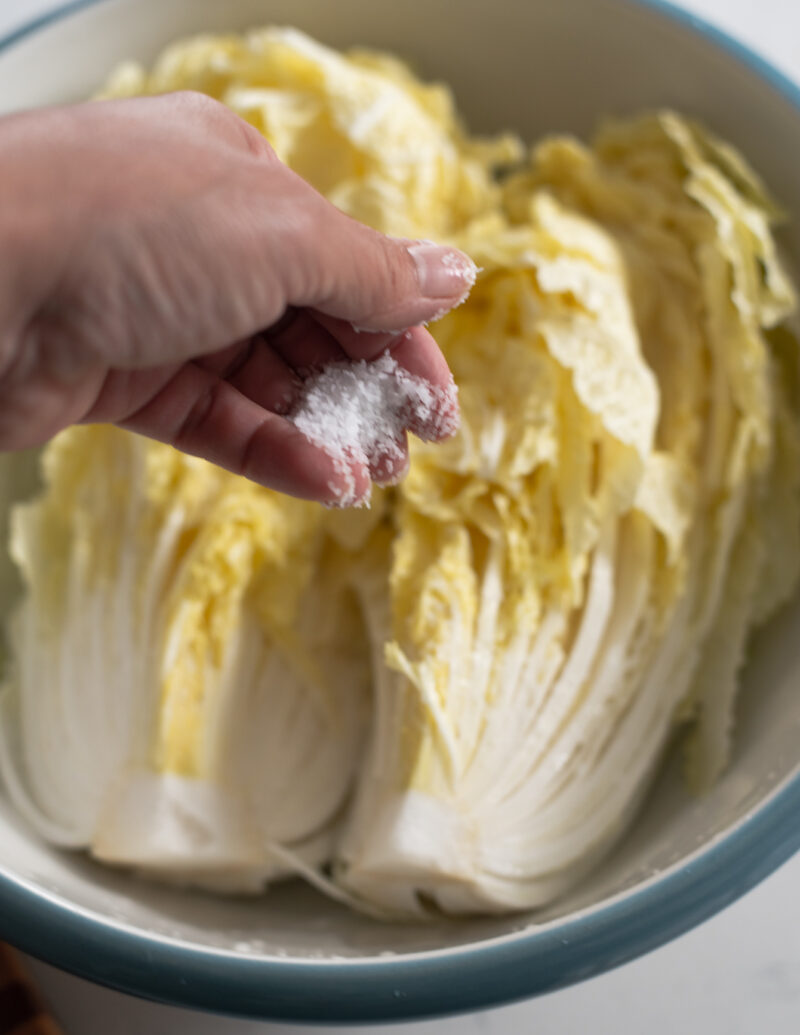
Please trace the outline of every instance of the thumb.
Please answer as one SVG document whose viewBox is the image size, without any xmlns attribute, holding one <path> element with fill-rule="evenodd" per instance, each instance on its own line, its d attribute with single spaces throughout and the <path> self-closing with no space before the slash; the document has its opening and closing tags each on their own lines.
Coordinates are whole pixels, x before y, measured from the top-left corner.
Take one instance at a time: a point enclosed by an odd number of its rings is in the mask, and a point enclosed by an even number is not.
<svg viewBox="0 0 800 1035">
<path fill-rule="evenodd" d="M 458 249 L 425 240 L 410 240 L 387 237 L 347 216 L 313 190 L 308 184 L 300 181 L 310 197 L 296 199 L 295 218 L 302 213 L 306 223 L 301 229 L 294 225 L 284 244 L 285 260 L 282 266 L 286 280 L 285 293 L 289 305 L 310 308 L 329 316 L 349 321 L 360 330 L 395 332 L 437 318 L 464 300 L 474 284 L 478 270 L 470 258 Z"/>
</svg>

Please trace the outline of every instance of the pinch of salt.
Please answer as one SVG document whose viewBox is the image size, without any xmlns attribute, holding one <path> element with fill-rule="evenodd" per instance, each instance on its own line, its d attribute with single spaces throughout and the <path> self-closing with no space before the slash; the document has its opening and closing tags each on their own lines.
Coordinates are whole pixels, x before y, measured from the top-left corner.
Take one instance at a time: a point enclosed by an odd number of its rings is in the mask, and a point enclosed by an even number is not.
<svg viewBox="0 0 800 1035">
<path fill-rule="evenodd" d="M 371 362 L 342 360 L 331 363 L 306 379 L 299 399 L 286 418 L 333 460 L 335 469 L 346 485 L 338 494 L 337 504 L 344 507 L 362 503 L 356 496 L 352 466 L 355 461 L 373 470 L 378 464 L 390 478 L 401 472 L 406 459 L 401 444 L 406 428 L 426 440 L 437 440 L 455 432 L 458 426 L 457 388 L 452 380 L 444 388 L 407 373 L 388 352 Z"/>
</svg>

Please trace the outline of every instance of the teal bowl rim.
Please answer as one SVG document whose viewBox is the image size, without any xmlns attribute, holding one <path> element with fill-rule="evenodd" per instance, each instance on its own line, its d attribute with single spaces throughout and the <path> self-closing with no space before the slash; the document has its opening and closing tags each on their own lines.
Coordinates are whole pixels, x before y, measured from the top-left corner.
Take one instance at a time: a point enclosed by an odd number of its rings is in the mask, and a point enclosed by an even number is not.
<svg viewBox="0 0 800 1035">
<path fill-rule="evenodd" d="M 332 1024 L 396 1022 L 485 1009 L 552 991 L 597 975 L 652 950 L 701 923 L 748 891 L 800 850 L 800 772 L 789 779 L 737 825 L 664 874 L 556 926 L 527 931 L 470 946 L 367 961 L 334 961 L 263 959 L 185 945 L 157 935 L 148 936 L 91 915 L 21 880 L 0 872 L 0 936 L 27 953 L 81 977 L 133 995 L 168 1004 L 263 1020 Z M 706 21 L 664 0 L 630 0 L 701 34 L 755 73 L 800 111 L 800 88 L 758 54 Z M 72 0 L 0 38 L 0 53 L 50 24 L 105 0 Z"/>
</svg>

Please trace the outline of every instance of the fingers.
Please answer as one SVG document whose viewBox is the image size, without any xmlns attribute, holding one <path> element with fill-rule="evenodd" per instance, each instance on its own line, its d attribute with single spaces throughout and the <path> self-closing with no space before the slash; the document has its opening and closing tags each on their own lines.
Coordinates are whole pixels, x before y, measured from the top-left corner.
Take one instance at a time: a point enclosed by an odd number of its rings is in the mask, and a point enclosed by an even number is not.
<svg viewBox="0 0 800 1035">
<path fill-rule="evenodd" d="M 226 349 L 209 357 L 202 357 L 196 364 L 225 380 L 242 394 L 263 408 L 277 414 L 285 414 L 290 410 L 302 387 L 301 380 L 294 370 L 282 360 L 264 335 L 256 335 L 247 342 L 235 347 L 233 351 Z"/>
<path fill-rule="evenodd" d="M 409 407 L 404 417 L 407 429 L 425 441 L 438 442 L 455 435 L 459 425 L 459 411 L 457 389 L 444 357 L 432 337 L 424 328 L 416 327 L 408 331 L 390 347 L 390 352 L 401 367 L 420 382 L 420 392 L 416 393 L 417 404 Z"/>
<path fill-rule="evenodd" d="M 430 387 L 429 406 L 409 410 L 406 416 L 408 430 L 428 441 L 437 441 L 451 436 L 457 430 L 459 419 L 457 393 L 446 360 L 432 335 L 422 326 L 413 327 L 399 335 L 358 332 L 346 321 L 316 313 L 316 320 L 326 328 L 343 352 L 352 359 L 373 361 L 388 350 L 403 370 Z"/>
<path fill-rule="evenodd" d="M 325 443 L 305 436 L 279 415 L 288 414 L 303 396 L 304 382 L 294 366 L 319 369 L 334 359 L 341 363 L 346 357 L 333 335 L 307 312 L 293 313 L 271 332 L 232 345 L 180 369 L 170 366 L 134 371 L 119 371 L 109 376 L 83 420 L 113 422 L 171 444 L 276 489 L 297 496 L 348 507 L 365 499 L 371 480 L 382 485 L 398 483 L 408 469 L 408 445 L 404 431 L 383 445 L 378 453 L 325 448 Z M 436 440 L 453 431 L 457 421 L 457 406 L 446 366 L 426 330 L 417 327 L 395 339 L 388 349 L 404 372 L 420 383 L 405 394 L 406 401 L 396 413 L 400 423 L 424 439 Z M 366 334 L 361 337 L 383 344 L 388 336 Z M 288 363 L 276 349 L 284 350 Z"/>
<path fill-rule="evenodd" d="M 277 414 L 284 414 L 289 411 L 302 388 L 302 382 L 292 365 L 286 363 L 273 347 L 274 342 L 261 333 L 243 342 L 239 342 L 210 355 L 196 359 L 196 365 L 224 380 L 258 405 Z M 331 348 L 338 353 L 335 343 L 331 342 Z M 291 314 L 288 322 L 294 322 Z"/>
<path fill-rule="evenodd" d="M 384 452 L 373 458 L 369 465 L 369 473 L 373 482 L 381 486 L 387 486 L 397 484 L 406 475 L 409 464 L 409 458 L 407 436 L 404 434 L 388 446 Z"/>
<path fill-rule="evenodd" d="M 284 233 L 282 249 L 286 257 L 284 282 L 288 303 L 298 307 L 311 307 L 324 314 L 346 320 L 363 330 L 398 332 L 408 327 L 439 317 L 465 299 L 475 281 L 477 269 L 471 259 L 457 249 L 424 241 L 411 241 L 389 238 L 351 219 L 319 196 L 301 180 L 289 193 L 300 219 L 289 220 L 290 233 Z M 283 170 L 289 178 L 295 174 Z"/>
<path fill-rule="evenodd" d="M 280 492 L 337 506 L 358 505 L 369 497 L 370 474 L 360 463 L 334 459 L 312 443 L 280 415 L 268 411 L 211 372 L 192 363 L 180 369 L 158 393 L 136 412 L 119 422 L 121 426 L 167 443 L 190 454 L 200 456 L 229 470 Z"/>
<path fill-rule="evenodd" d="M 400 365 L 410 373 L 430 382 L 433 386 L 443 386 L 450 382 L 450 372 L 446 360 L 433 336 L 422 326 L 409 327 L 400 333 L 370 333 L 356 330 L 348 321 L 315 313 L 315 319 L 325 328 L 344 354 L 355 360 L 375 360 L 388 349 L 395 357 Z"/>
<path fill-rule="evenodd" d="M 265 335 L 273 349 L 282 357 L 286 364 L 299 373 L 308 370 L 320 368 L 331 362 L 345 359 L 346 355 L 338 341 L 309 311 L 289 309 L 281 321 L 266 331 Z"/>
<path fill-rule="evenodd" d="M 92 168 L 82 207 L 67 206 L 64 254 L 80 261 L 63 261 L 57 296 L 36 310 L 42 331 L 51 335 L 55 353 L 85 353 L 110 373 L 84 402 L 83 419 L 111 419 L 287 493 L 328 502 L 352 503 L 367 492 L 370 475 L 380 481 L 395 481 L 408 465 L 405 432 L 369 465 L 332 458 L 282 418 L 302 391 L 303 373 L 345 358 L 375 360 L 388 349 L 404 372 L 420 382 L 413 409 L 392 425 L 391 435 L 404 425 L 426 438 L 440 438 L 453 428 L 457 407 L 446 361 L 421 322 L 436 318 L 464 299 L 476 277 L 475 265 L 458 250 L 428 242 L 390 239 L 346 216 L 281 163 L 251 127 L 215 103 L 192 94 L 61 113 L 57 121 L 75 153 L 76 178 Z M 80 140 L 97 143 L 87 162 Z"/>
<path fill-rule="evenodd" d="M 436 245 L 430 242 L 404 242 L 379 235 L 351 220 L 346 220 L 347 239 L 342 245 L 348 255 L 348 263 L 339 265 L 331 294 L 315 305 L 320 311 L 349 320 L 363 330 L 398 330 L 440 317 L 465 300 L 476 279 L 477 269 L 470 258 L 456 249 Z"/>
<path fill-rule="evenodd" d="M 459 416 L 457 394 L 446 360 L 429 332 L 424 327 L 413 327 L 401 334 L 357 332 L 349 322 L 322 314 L 313 314 L 307 311 L 291 311 L 287 319 L 264 335 L 300 377 L 309 369 L 317 369 L 346 358 L 373 361 L 388 351 L 404 371 L 430 388 L 425 405 L 409 409 L 405 415 L 408 429 L 426 441 L 437 441 L 449 437 L 457 431 Z M 391 468 L 394 474 L 382 474 L 374 480 L 381 482 L 397 480 L 407 468 L 407 451 L 404 443 L 401 457 Z M 253 397 L 245 385 L 241 390 Z M 287 407 L 279 412 L 289 412 Z"/>
</svg>

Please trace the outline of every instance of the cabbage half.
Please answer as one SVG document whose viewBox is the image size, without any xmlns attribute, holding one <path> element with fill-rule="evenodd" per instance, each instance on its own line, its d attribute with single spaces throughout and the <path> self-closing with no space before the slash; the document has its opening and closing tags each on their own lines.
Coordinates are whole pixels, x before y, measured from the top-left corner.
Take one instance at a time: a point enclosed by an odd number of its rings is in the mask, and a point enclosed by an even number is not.
<svg viewBox="0 0 800 1035">
<path fill-rule="evenodd" d="M 334 548 L 322 560 L 321 510 L 269 492 L 169 448 L 112 428 L 94 427 L 66 431 L 45 451 L 43 495 L 13 511 L 11 550 L 27 589 L 9 632 L 14 664 L 3 699 L 3 774 L 14 802 L 44 837 L 60 845 L 87 848 L 101 860 L 176 874 L 192 882 L 248 889 L 284 870 L 286 857 L 314 865 L 329 857 L 333 833 L 354 775 L 367 718 L 369 671 L 361 652 L 361 620 L 351 592 L 343 584 Z"/>
<path fill-rule="evenodd" d="M 417 448 L 396 514 L 398 533 L 383 607 L 367 606 L 373 639 L 386 640 L 385 667 L 377 676 L 374 728 L 349 825 L 337 847 L 337 878 L 351 893 L 395 912 L 508 910 L 545 904 L 575 882 L 626 828 L 677 721 L 693 721 L 686 758 L 689 780 L 706 787 L 727 763 L 737 680 L 749 630 L 789 596 L 798 578 L 798 430 L 786 387 L 796 380 L 796 341 L 770 330 L 793 310 L 794 295 L 776 256 L 766 202 L 752 177 L 721 146 L 676 116 L 667 114 L 605 129 L 591 151 L 570 140 L 549 140 L 534 152 L 530 169 L 506 184 L 504 212 L 471 227 L 461 242 L 485 270 L 467 304 L 442 320 L 435 330 L 461 390 L 462 432 L 450 445 Z"/>
</svg>

